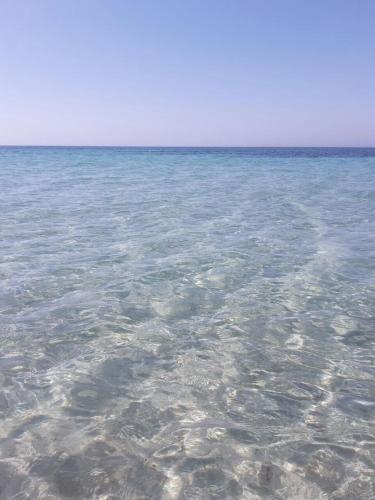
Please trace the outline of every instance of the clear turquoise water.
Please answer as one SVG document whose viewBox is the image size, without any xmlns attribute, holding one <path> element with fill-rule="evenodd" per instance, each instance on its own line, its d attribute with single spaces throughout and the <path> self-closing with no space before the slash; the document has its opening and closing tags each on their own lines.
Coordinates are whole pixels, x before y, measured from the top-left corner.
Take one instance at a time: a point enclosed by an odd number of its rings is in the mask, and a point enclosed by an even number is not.
<svg viewBox="0 0 375 500">
<path fill-rule="evenodd" d="M 260 149 L 0 148 L 0 220 L 1 228 L 0 267 L 1 340 L 0 375 L 0 498 L 196 499 L 375 499 L 375 149 Z"/>
</svg>

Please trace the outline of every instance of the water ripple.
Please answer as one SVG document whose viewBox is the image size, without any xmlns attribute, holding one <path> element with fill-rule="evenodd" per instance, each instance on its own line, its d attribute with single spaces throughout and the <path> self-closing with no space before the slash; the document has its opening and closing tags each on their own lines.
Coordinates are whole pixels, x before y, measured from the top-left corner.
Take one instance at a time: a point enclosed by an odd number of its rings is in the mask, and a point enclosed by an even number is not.
<svg viewBox="0 0 375 500">
<path fill-rule="evenodd" d="M 82 148 L 0 148 L 1 222 L 0 271 L 1 352 L 0 357 L 0 498 L 190 499 L 375 499 L 374 257 L 375 209 L 374 186 L 375 154 L 372 150 L 238 150 Z"/>
</svg>

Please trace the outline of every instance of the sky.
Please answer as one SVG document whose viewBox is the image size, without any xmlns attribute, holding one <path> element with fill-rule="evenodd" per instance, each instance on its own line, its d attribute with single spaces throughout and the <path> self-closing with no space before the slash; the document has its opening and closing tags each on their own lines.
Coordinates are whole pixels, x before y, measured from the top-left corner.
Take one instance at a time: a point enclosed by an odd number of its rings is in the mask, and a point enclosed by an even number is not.
<svg viewBox="0 0 375 500">
<path fill-rule="evenodd" d="M 232 146 L 375 146 L 375 0 L 56 0 L 0 0 L 0 145 Z"/>
</svg>

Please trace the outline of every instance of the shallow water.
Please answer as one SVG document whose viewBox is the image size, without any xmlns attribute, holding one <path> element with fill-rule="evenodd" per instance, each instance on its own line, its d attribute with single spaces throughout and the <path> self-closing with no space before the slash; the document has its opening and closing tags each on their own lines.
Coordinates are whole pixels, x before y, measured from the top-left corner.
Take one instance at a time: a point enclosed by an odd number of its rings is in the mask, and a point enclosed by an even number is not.
<svg viewBox="0 0 375 500">
<path fill-rule="evenodd" d="M 375 499 L 375 149 L 242 149 L 0 148 L 0 222 L 1 226 L 0 271 L 1 352 L 0 357 L 0 499 L 32 498 L 171 499 Z"/>
</svg>

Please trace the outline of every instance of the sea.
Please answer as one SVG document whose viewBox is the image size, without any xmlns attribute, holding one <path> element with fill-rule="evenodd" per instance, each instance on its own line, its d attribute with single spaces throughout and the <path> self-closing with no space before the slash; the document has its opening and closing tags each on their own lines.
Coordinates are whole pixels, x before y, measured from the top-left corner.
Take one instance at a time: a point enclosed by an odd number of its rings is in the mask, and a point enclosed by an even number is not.
<svg viewBox="0 0 375 500">
<path fill-rule="evenodd" d="M 130 148 L 108 147 L 0 147 L 0 500 L 52 499 L 161 500 L 254 499 L 281 500 L 370 500 L 375 498 L 375 148 Z"/>
</svg>

